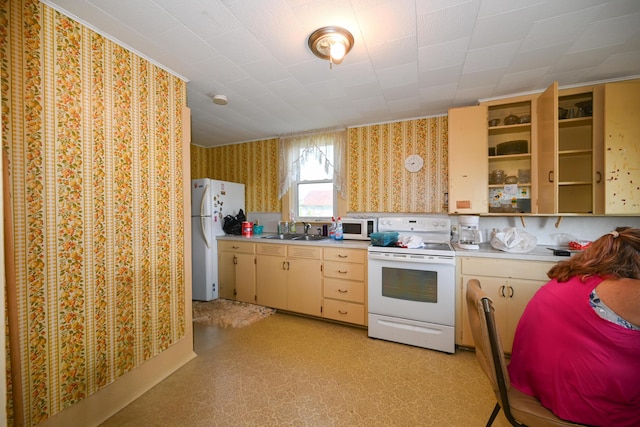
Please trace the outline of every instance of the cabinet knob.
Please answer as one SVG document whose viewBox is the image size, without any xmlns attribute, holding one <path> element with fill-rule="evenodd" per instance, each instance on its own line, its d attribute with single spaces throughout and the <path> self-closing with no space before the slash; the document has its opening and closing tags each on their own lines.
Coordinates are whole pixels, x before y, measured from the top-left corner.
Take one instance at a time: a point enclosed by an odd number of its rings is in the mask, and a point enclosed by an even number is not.
<svg viewBox="0 0 640 427">
<path fill-rule="evenodd" d="M 549 171 L 548 176 L 549 183 L 550 182 L 554 182 L 554 175 L 553 177 L 554 171 Z"/>
<path fill-rule="evenodd" d="M 596 182 L 597 183 L 601 183 L 602 179 L 602 175 L 600 171 L 596 171 L 596 177 L 597 175 Z"/>
</svg>

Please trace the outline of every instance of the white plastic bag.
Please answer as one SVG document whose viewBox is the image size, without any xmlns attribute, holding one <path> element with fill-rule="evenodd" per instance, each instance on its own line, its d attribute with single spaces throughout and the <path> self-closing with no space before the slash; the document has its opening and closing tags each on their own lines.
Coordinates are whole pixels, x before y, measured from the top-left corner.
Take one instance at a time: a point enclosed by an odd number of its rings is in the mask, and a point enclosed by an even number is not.
<svg viewBox="0 0 640 427">
<path fill-rule="evenodd" d="M 525 253 L 534 249 L 537 245 L 537 238 L 533 235 L 525 231 L 514 228 L 505 228 L 495 234 L 490 243 L 493 248 L 507 252 L 518 253 Z"/>
</svg>

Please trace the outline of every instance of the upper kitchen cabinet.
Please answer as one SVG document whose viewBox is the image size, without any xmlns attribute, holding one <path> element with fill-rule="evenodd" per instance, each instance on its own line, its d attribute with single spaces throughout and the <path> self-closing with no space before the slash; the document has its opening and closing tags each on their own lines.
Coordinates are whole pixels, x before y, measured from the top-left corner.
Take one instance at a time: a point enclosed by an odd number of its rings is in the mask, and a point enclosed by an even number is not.
<svg viewBox="0 0 640 427">
<path fill-rule="evenodd" d="M 605 149 L 604 153 L 605 161 L 605 213 L 612 215 L 640 215 L 640 80 L 619 82 L 604 85 L 604 139 Z"/>
<path fill-rule="evenodd" d="M 488 147 L 487 132 L 487 106 L 475 106 L 449 109 L 449 214 L 488 213 L 487 187 L 488 165 L 486 160 Z"/>
<path fill-rule="evenodd" d="M 488 166 L 489 176 L 484 178 L 488 185 L 489 213 L 507 214 L 512 213 L 533 213 L 531 200 L 535 200 L 536 189 L 532 186 L 532 177 L 536 178 L 535 161 L 535 134 L 532 128 L 532 113 L 535 103 L 533 96 L 523 96 L 506 100 L 494 101 L 484 103 L 488 109 Z"/>
<path fill-rule="evenodd" d="M 535 101 L 533 96 L 523 96 L 505 100 L 486 102 L 477 106 L 449 109 L 449 213 L 456 214 L 472 213 L 476 214 L 493 213 L 533 213 L 531 200 L 535 198 L 535 189 L 531 184 L 536 176 L 534 146 L 535 135 L 532 126 L 532 112 Z"/>
<path fill-rule="evenodd" d="M 558 90 L 558 85 L 554 82 L 538 99 L 537 105 L 538 157 L 538 213 L 559 214 L 604 214 L 603 97 L 603 86 L 593 86 Z"/>
</svg>

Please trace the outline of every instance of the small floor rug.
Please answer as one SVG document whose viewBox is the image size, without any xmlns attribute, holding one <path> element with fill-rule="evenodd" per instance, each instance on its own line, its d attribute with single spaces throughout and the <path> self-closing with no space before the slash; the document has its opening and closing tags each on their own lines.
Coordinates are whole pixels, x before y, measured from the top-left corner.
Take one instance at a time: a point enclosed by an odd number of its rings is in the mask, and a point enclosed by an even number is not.
<svg viewBox="0 0 640 427">
<path fill-rule="evenodd" d="M 243 302 L 221 299 L 206 302 L 200 301 L 193 301 L 192 305 L 193 311 L 193 322 L 224 327 L 232 327 L 237 328 L 247 326 L 259 320 L 266 318 L 276 311 L 270 308 Z"/>
</svg>

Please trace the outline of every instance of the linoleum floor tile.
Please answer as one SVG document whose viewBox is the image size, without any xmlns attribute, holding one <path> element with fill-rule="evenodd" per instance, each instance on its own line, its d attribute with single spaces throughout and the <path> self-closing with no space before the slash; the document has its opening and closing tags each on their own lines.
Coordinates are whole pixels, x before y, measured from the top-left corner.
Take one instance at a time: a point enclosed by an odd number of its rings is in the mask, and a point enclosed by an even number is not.
<svg viewBox="0 0 640 427">
<path fill-rule="evenodd" d="M 484 426 L 495 404 L 493 393 L 472 352 L 457 350 L 455 355 L 369 338 L 365 329 L 281 313 L 276 314 L 243 328 L 223 328 L 194 324 L 194 347 L 197 357 L 105 422 L 103 427 L 122 426 L 328 426 Z M 501 412 L 494 423 L 494 427 L 507 427 L 508 423 Z"/>
</svg>

